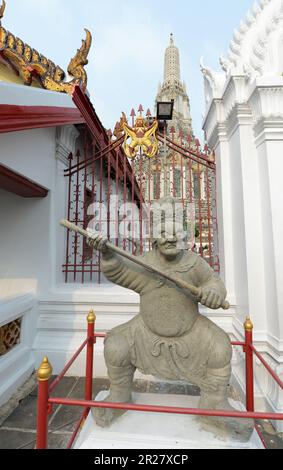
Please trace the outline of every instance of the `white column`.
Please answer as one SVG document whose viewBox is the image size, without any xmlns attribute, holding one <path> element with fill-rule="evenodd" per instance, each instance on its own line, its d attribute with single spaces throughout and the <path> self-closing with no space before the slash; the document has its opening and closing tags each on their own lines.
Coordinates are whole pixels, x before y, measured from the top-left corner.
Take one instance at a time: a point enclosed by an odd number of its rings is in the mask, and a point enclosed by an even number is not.
<svg viewBox="0 0 283 470">
<path fill-rule="evenodd" d="M 283 79 L 279 77 L 277 86 L 268 86 L 263 79 L 259 80 L 251 95 L 250 100 L 255 122 L 254 132 L 259 164 L 260 192 L 263 224 L 262 228 L 264 239 L 263 249 L 265 276 L 265 281 L 267 316 L 267 333 L 269 342 L 283 354 L 283 265 L 283 218 L 282 203 L 283 147 Z"/>
<path fill-rule="evenodd" d="M 267 347 L 262 348 L 262 352 L 268 352 L 265 358 L 273 369 L 282 379 L 283 375 L 283 249 L 282 241 L 283 237 L 282 185 L 283 165 L 283 78 L 279 77 L 267 80 L 262 78 L 257 80 L 251 92 L 250 101 L 254 119 L 254 134 L 258 158 L 260 191 L 260 199 L 262 212 L 263 256 L 265 278 L 266 308 L 267 322 L 265 336 Z M 283 412 L 283 393 L 273 379 L 264 372 L 262 366 L 260 371 L 264 386 L 264 391 L 268 398 L 268 403 L 271 408 L 279 412 Z M 283 422 L 275 422 L 277 430 L 283 432 Z"/>
<path fill-rule="evenodd" d="M 216 195 L 218 231 L 220 274 L 225 284 L 228 294 L 227 296 L 232 307 L 236 302 L 235 295 L 234 262 L 233 236 L 232 213 L 231 172 L 230 166 L 231 166 L 227 133 L 226 124 L 221 122 L 222 104 L 220 100 L 214 100 L 211 105 L 203 126 L 209 147 L 215 151 L 216 161 L 216 182 L 217 188 Z"/>
</svg>

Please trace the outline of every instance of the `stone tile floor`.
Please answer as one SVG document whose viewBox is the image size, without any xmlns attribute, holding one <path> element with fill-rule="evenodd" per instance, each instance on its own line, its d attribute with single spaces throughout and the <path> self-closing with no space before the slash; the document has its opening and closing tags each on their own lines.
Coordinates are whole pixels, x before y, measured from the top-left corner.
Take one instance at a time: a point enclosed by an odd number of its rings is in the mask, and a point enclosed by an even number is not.
<svg viewBox="0 0 283 470">
<path fill-rule="evenodd" d="M 2 424 L 0 427 L 0 449 L 34 449 L 36 436 L 36 421 L 37 387 L 25 398 L 20 402 L 18 406 Z M 64 449 L 69 441 L 73 431 L 81 415 L 81 409 L 74 407 L 65 407 L 56 405 L 53 410 L 53 414 L 49 417 L 49 449 Z M 181 383 L 169 383 L 151 382 L 143 380 L 136 380 L 134 384 L 134 390 L 138 392 L 159 393 L 167 393 L 195 395 L 199 395 L 199 391 L 198 387 Z M 58 385 L 55 392 L 56 396 L 81 399 L 84 397 L 84 379 L 76 377 L 65 377 Z M 283 440 L 280 435 L 276 433 L 270 422 L 264 421 L 259 422 L 264 439 L 269 449 L 283 449 Z M 98 379 L 94 379 L 93 392 L 94 396 L 101 391 L 109 389 L 109 383 L 107 379 Z"/>
</svg>

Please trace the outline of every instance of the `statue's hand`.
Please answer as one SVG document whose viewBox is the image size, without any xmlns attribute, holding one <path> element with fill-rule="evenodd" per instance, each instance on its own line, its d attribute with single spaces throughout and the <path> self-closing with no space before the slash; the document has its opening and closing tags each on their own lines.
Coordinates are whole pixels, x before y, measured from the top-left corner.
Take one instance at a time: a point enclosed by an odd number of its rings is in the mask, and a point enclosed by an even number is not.
<svg viewBox="0 0 283 470">
<path fill-rule="evenodd" d="M 206 306 L 211 309 L 219 309 L 222 305 L 225 300 L 222 295 L 220 295 L 218 291 L 215 289 L 208 287 L 206 287 L 201 289 L 201 295 L 200 302 L 201 304 Z"/>
<path fill-rule="evenodd" d="M 105 239 L 102 235 L 98 234 L 99 235 L 92 235 L 92 236 L 87 238 L 87 242 L 90 247 L 101 252 L 102 253 L 106 253 L 108 250 L 107 245 L 106 245 L 108 241 L 106 237 Z"/>
</svg>

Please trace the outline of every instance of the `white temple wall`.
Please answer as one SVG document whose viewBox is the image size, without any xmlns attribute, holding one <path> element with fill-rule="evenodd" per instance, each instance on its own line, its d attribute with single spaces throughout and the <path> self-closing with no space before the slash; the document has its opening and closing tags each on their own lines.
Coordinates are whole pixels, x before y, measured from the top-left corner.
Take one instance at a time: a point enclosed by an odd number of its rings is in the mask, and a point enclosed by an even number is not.
<svg viewBox="0 0 283 470">
<path fill-rule="evenodd" d="M 280 118 L 281 99 L 277 84 L 275 89 L 274 79 L 270 78 L 269 85 L 273 91 L 268 92 L 268 81 L 257 80 L 250 86 L 247 80 L 244 87 L 241 78 L 232 76 L 226 84 L 221 100 L 219 96 L 210 103 L 204 123 L 204 127 L 209 145 L 216 150 L 218 181 L 218 216 L 221 263 L 228 289 L 228 298 L 235 284 L 235 313 L 233 317 L 234 336 L 239 339 L 243 336 L 243 322 L 246 316 L 250 315 L 254 324 L 254 338 L 256 347 L 276 372 L 282 375 L 283 354 L 282 313 L 283 249 L 282 245 L 283 233 L 282 192 L 283 116 Z M 255 388 L 256 406 L 260 409 L 282 411 L 282 394 L 272 378 L 268 377 L 262 366 L 255 359 Z M 234 359 L 234 377 L 243 391 L 245 387 L 244 368 L 244 359 L 242 353 L 236 349 Z M 277 429 L 282 430 L 281 423 L 276 423 Z"/>
<path fill-rule="evenodd" d="M 65 230 L 59 226 L 59 220 L 66 217 L 67 193 L 67 178 L 63 178 L 66 165 L 61 158 L 56 158 L 56 149 L 55 128 L 21 132 L 17 132 L 1 135 L 1 147 L 0 162 L 11 169 L 48 189 L 48 194 L 46 198 L 24 198 L 5 191 L 1 191 L 0 205 L 2 230 L 0 251 L 1 255 L 1 276 L 7 287 L 7 279 L 11 279 L 10 295 L 15 290 L 22 289 L 40 294 L 63 280 L 61 275 L 64 258 L 65 242 Z"/>
<path fill-rule="evenodd" d="M 281 176 L 283 168 L 282 163 L 283 141 L 271 141 L 260 144 L 258 148 L 258 152 L 260 163 L 261 197 L 263 212 L 264 255 L 266 279 L 265 287 L 266 293 L 267 317 L 267 332 L 270 338 L 273 338 L 276 342 L 280 341 L 282 351 L 283 335 L 283 324 L 282 320 L 283 300 L 283 292 L 282 288 L 283 276 L 282 262 L 283 258 L 282 242 L 283 230 L 283 221 L 280 200 L 282 200 L 282 185 Z"/>
<path fill-rule="evenodd" d="M 0 235 L 0 326 L 5 325 L 18 318 L 22 318 L 20 343 L 0 358 L 0 407 L 29 376 L 37 364 L 34 345 L 37 335 L 37 327 L 40 320 L 40 299 L 57 285 L 63 283 L 62 268 L 65 254 L 66 232 L 59 224 L 59 220 L 66 216 L 68 181 L 63 172 L 68 162 L 67 158 L 69 149 L 67 144 L 69 140 L 73 142 L 78 133 L 72 125 L 57 130 L 54 128 L 4 134 L 1 135 L 1 143 L 0 162 L 16 172 L 47 188 L 49 194 L 44 198 L 25 198 L 0 189 L 0 218 L 1 222 Z M 51 342 L 55 333 L 51 332 L 48 337 Z"/>
<path fill-rule="evenodd" d="M 54 161 L 55 151 L 55 128 L 37 129 L 26 131 L 14 132 L 1 135 L 0 163 L 49 190 L 54 189 L 55 183 Z"/>
<path fill-rule="evenodd" d="M 1 240 L 0 249 L 1 257 L 0 278 L 5 280 L 6 289 L 5 296 L 20 292 L 32 292 L 37 294 L 49 288 L 51 284 L 51 260 L 49 248 L 50 244 L 50 204 L 52 195 L 50 193 L 46 198 L 26 199 L 2 190 L 0 191 Z"/>
</svg>

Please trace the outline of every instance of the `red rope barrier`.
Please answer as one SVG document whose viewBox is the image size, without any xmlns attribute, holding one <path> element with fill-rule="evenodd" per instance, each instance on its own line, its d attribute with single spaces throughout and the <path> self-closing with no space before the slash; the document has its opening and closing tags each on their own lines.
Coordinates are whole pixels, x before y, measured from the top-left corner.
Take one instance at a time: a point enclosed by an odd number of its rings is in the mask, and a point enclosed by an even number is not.
<svg viewBox="0 0 283 470">
<path fill-rule="evenodd" d="M 280 387 L 283 388 L 283 383 L 270 367 L 253 345 L 253 339 L 252 334 L 253 326 L 249 318 L 245 323 L 245 342 L 235 341 L 230 345 L 243 347 L 246 354 L 246 382 L 247 412 L 220 410 L 197 409 L 173 407 L 144 405 L 124 403 L 112 403 L 91 401 L 92 393 L 93 367 L 93 348 L 97 338 L 106 338 L 106 333 L 94 333 L 95 316 L 92 310 L 88 317 L 88 334 L 87 338 L 65 367 L 61 373 L 48 388 L 48 381 L 52 373 L 52 369 L 46 357 L 38 371 L 38 384 L 39 388 L 38 399 L 37 432 L 37 449 L 43 449 L 47 448 L 48 433 L 48 415 L 53 404 L 71 406 L 78 406 L 85 409 L 68 444 L 68 448 L 71 448 L 79 431 L 91 408 L 106 408 L 132 411 L 177 414 L 217 417 L 237 418 L 242 419 L 247 418 L 256 419 L 283 420 L 283 413 L 274 413 L 254 412 L 253 357 L 253 353 L 255 354 Z M 87 344 L 86 365 L 86 373 L 85 400 L 68 399 L 60 398 L 50 398 L 49 395 L 64 376 Z M 264 440 L 258 425 L 256 423 L 256 430 L 264 446 L 266 447 Z"/>
<path fill-rule="evenodd" d="M 82 426 L 86 418 L 86 410 L 85 410 L 82 415 L 78 423 L 77 424 L 75 429 L 70 440 L 67 445 L 67 449 L 71 449 L 74 442 L 80 429 Z"/>
<path fill-rule="evenodd" d="M 49 388 L 49 393 L 51 394 L 54 389 L 62 379 L 75 361 L 86 345 L 88 340 L 86 339 L 79 349 L 78 350 L 67 364 L 63 370 L 52 383 Z"/>
<path fill-rule="evenodd" d="M 243 419 L 245 418 L 258 419 L 283 420 L 283 413 L 246 412 L 221 410 L 214 410 L 191 408 L 169 407 L 164 406 L 144 405 L 125 403 L 119 403 L 103 402 L 58 398 L 49 398 L 49 404 L 59 404 L 69 406 L 75 406 L 93 408 L 106 408 L 122 410 L 148 412 L 160 413 L 177 414 L 194 415 L 216 417 L 231 417 Z"/>
<path fill-rule="evenodd" d="M 255 424 L 255 428 L 258 435 L 265 449 L 267 449 L 267 446 L 263 436 L 260 429 L 258 424 Z"/>
</svg>

